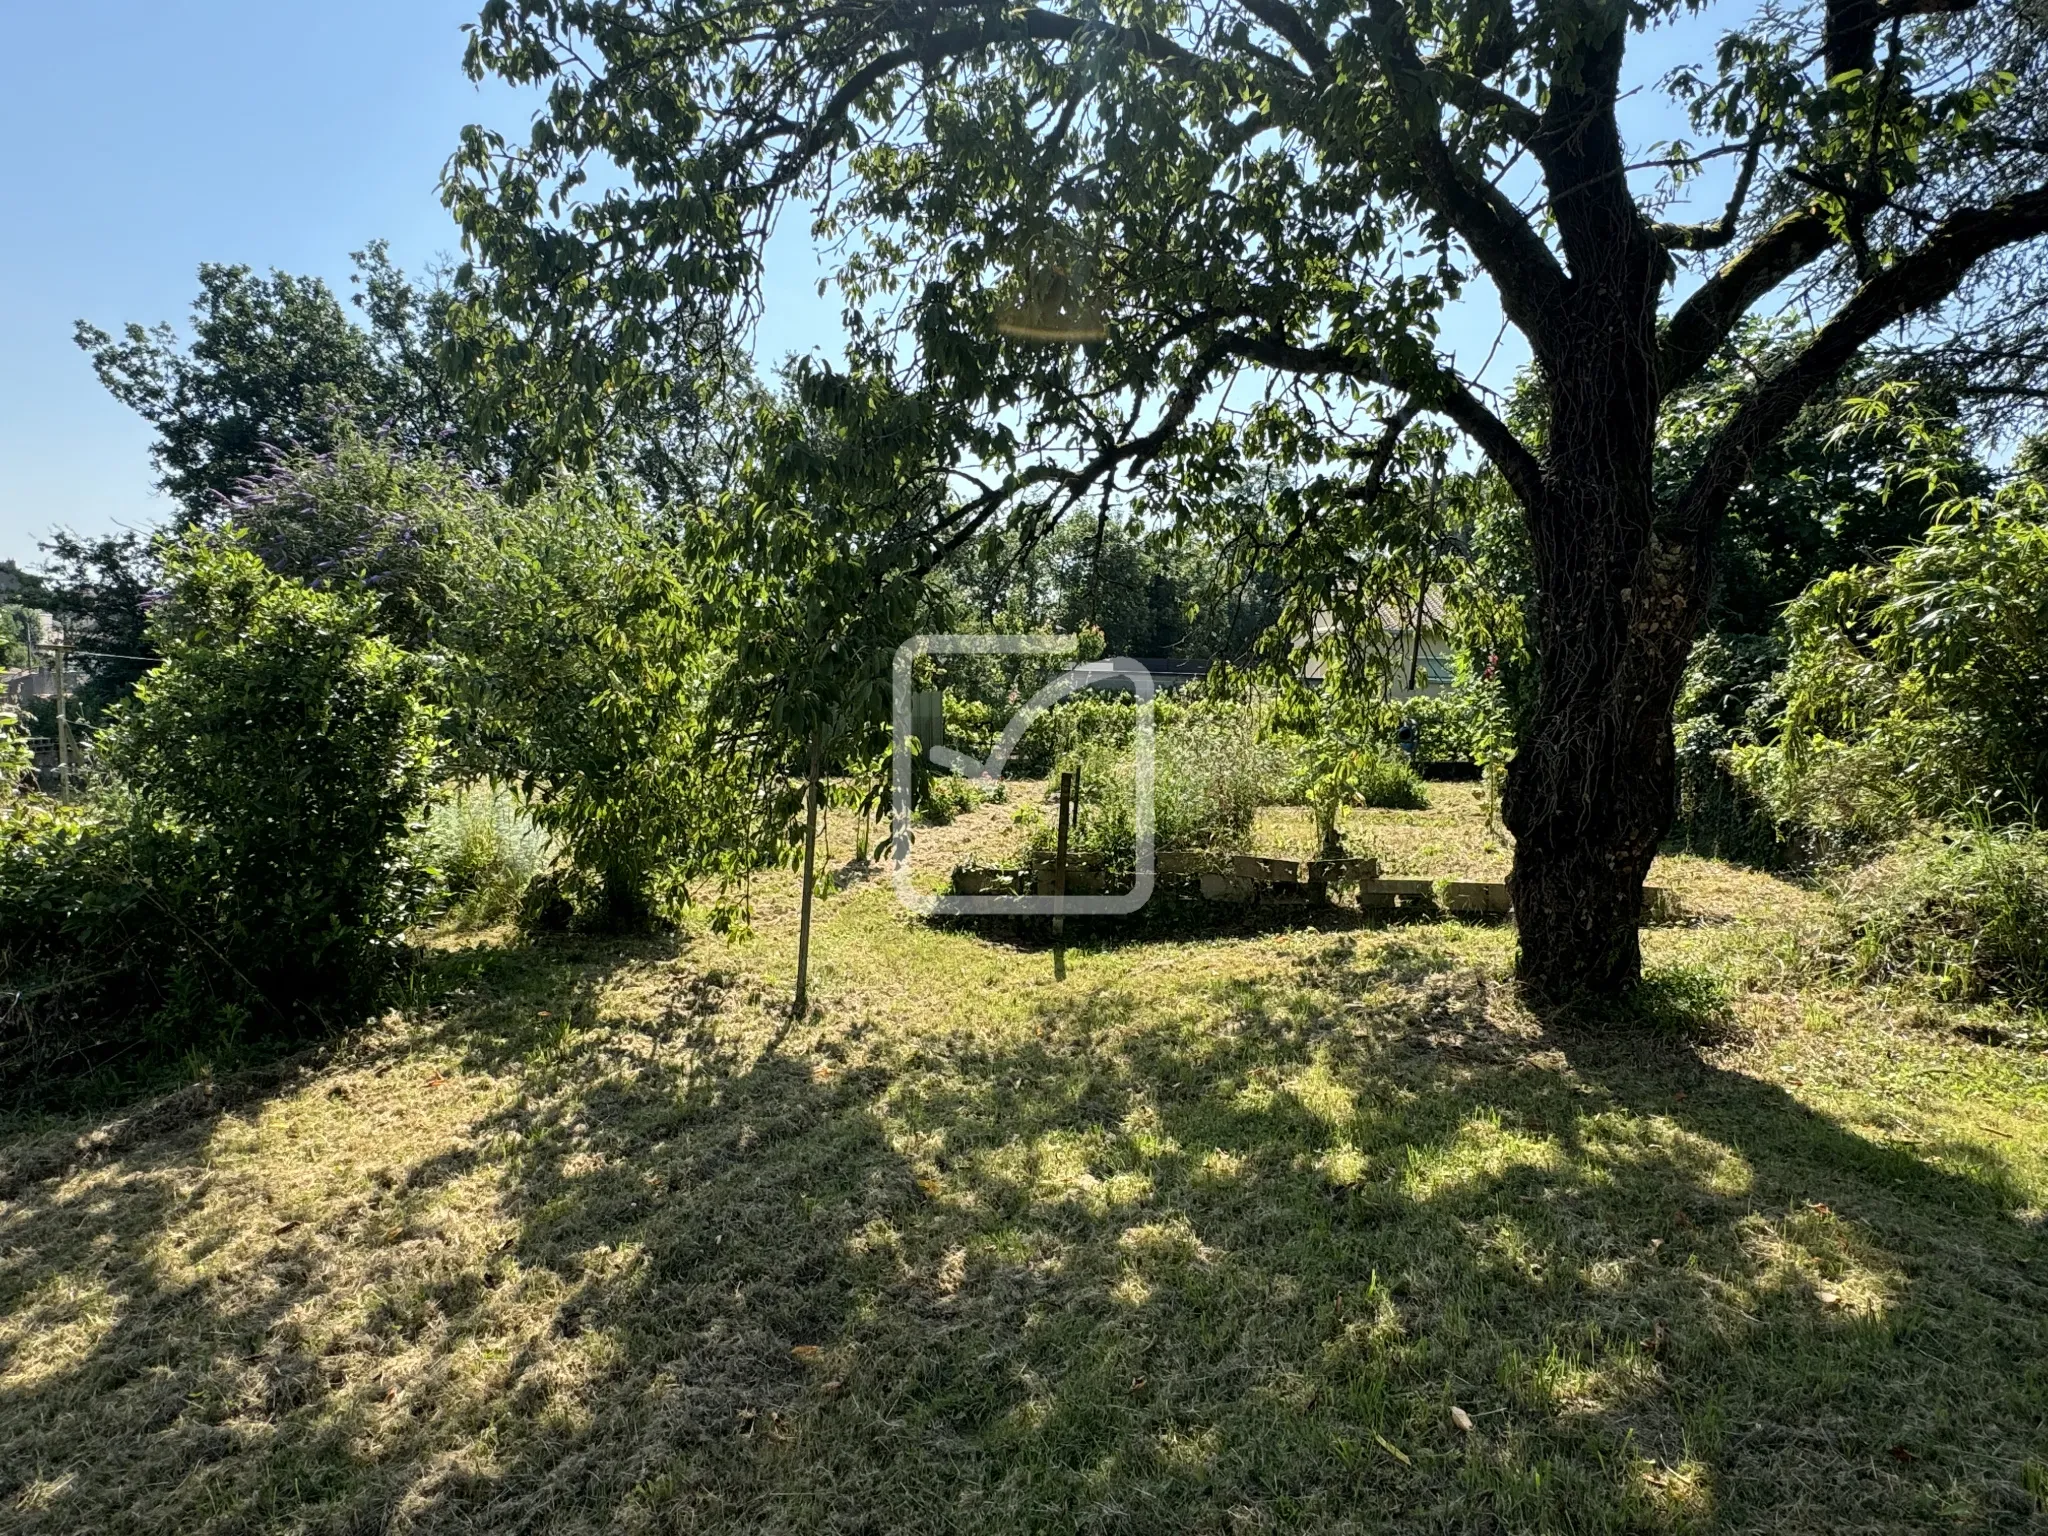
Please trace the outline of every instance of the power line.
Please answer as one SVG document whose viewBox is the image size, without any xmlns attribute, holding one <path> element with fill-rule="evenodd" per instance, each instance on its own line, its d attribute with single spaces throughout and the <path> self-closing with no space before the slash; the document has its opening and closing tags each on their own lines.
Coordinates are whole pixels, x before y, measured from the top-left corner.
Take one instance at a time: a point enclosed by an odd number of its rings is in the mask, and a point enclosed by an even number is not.
<svg viewBox="0 0 2048 1536">
<path fill-rule="evenodd" d="M 30 648 L 63 653 L 72 656 L 85 657 L 91 659 L 113 659 L 146 662 L 158 662 L 164 658 L 156 656 L 144 656 L 119 653 L 105 653 L 84 650 L 57 643 L 35 642 Z"/>
</svg>

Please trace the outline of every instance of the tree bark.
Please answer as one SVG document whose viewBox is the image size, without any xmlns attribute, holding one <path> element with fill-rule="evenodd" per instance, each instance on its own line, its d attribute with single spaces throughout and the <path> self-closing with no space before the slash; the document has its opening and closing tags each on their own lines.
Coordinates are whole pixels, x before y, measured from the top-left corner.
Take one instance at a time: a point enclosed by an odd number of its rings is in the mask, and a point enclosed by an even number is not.
<svg viewBox="0 0 2048 1536">
<path fill-rule="evenodd" d="M 1711 569 L 1703 542 L 1678 542 L 1657 533 L 1649 470 L 1654 428 L 1634 405 L 1590 370 L 1577 376 L 1586 397 L 1609 400 L 1610 409 L 1583 413 L 1558 390 L 1544 500 L 1529 516 L 1540 596 L 1535 618 L 1539 694 L 1530 731 L 1509 769 L 1503 813 L 1517 844 L 1510 883 L 1520 938 L 1518 974 L 1535 1001 L 1550 1003 L 1623 994 L 1641 978 L 1639 919 L 1642 883 L 1675 814 L 1674 703 L 1711 587 Z"/>
<path fill-rule="evenodd" d="M 1519 932 L 1518 974 L 1532 1000 L 1545 1004 L 1621 996 L 1641 978 L 1639 924 L 1642 885 L 1675 813 L 1672 710 L 1708 585 L 1705 563 L 1694 550 L 1646 547 L 1624 598 L 1567 610 L 1561 595 L 1547 599 L 1538 643 L 1539 703 L 1531 735 L 1509 767 L 1503 813 L 1517 843 L 1510 885 Z"/>
</svg>

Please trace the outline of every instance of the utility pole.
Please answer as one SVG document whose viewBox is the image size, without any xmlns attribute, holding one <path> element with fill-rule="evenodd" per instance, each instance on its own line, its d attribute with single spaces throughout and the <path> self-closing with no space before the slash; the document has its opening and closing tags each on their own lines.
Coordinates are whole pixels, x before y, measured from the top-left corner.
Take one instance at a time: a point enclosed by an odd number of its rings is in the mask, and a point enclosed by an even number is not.
<svg viewBox="0 0 2048 1536">
<path fill-rule="evenodd" d="M 57 708 L 56 729 L 59 769 L 60 797 L 67 804 L 72 800 L 72 745 L 67 705 L 69 644 L 60 644 L 53 647 L 56 657 Z"/>
</svg>

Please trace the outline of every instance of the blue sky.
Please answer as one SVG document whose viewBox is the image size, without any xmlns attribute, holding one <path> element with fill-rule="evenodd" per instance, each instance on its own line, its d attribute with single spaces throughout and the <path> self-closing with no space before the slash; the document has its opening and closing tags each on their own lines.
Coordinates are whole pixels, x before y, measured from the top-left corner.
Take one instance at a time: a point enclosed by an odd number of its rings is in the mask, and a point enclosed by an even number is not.
<svg viewBox="0 0 2048 1536">
<path fill-rule="evenodd" d="M 0 140 L 17 149 L 10 168 L 10 240 L 0 243 L 0 557 L 33 558 L 35 540 L 59 524 L 89 532 L 159 523 L 169 505 L 154 489 L 147 427 L 104 393 L 70 335 L 80 317 L 112 330 L 129 320 L 183 322 L 196 289 L 195 267 L 211 260 L 321 275 L 345 293 L 351 252 L 382 236 L 403 268 L 416 272 L 457 249 L 456 232 L 436 193 L 439 173 L 465 122 L 523 127 L 529 103 L 503 87 L 474 87 L 461 72 L 462 28 L 479 0 L 68 0 L 10 8 L 8 46 L 0 55 Z M 786 220 L 771 251 L 758 356 L 766 360 L 838 341 L 837 303 L 816 297 L 819 266 L 800 210 Z M 1638 41 L 1632 74 L 1647 81 L 1683 57 L 1703 55 L 1722 22 Z M 1481 303 L 1452 318 L 1445 340 L 1473 366 L 1492 343 L 1498 322 Z M 1511 335 L 1489 377 L 1502 381 L 1524 355 Z"/>
<path fill-rule="evenodd" d="M 530 109 L 508 89 L 472 86 L 461 70 L 462 24 L 477 13 L 475 0 L 67 0 L 9 7 L 8 46 L 0 54 L 0 141 L 11 145 L 8 239 L 0 244 L 0 558 L 34 556 L 34 541 L 58 524 L 93 531 L 161 522 L 169 504 L 154 492 L 146 426 L 104 393 L 70 335 L 80 317 L 105 327 L 186 319 L 202 260 L 317 274 L 346 292 L 349 252 L 382 235 L 409 271 L 457 250 L 457 234 L 436 193 L 439 172 L 465 122 L 522 127 Z M 779 243 L 760 347 L 770 357 L 838 335 L 837 306 L 815 298 L 816 265 L 799 218 Z"/>
</svg>

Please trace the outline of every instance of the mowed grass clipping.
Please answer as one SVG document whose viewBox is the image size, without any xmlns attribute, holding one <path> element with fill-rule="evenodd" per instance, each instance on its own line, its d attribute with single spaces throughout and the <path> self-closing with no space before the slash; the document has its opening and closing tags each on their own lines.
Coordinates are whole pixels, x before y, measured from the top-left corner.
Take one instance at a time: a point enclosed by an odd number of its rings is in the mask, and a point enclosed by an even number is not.
<svg viewBox="0 0 2048 1536">
<path fill-rule="evenodd" d="M 11 1531 L 1327 1532 L 2031 1529 L 2048 1498 L 2048 1066 L 2039 1055 L 1974 1043 L 1921 997 L 1844 990 L 1812 963 L 1822 915 L 1807 891 L 1690 858 L 1659 869 L 1701 919 L 1647 933 L 1656 984 L 1626 1021 L 1539 1022 L 1514 1000 L 1509 928 L 1319 914 L 1312 930 L 1236 925 L 1068 950 L 1062 981 L 1044 944 L 932 928 L 900 912 L 883 882 L 854 880 L 820 908 L 814 1018 L 789 1021 L 794 888 L 765 884 L 756 940 L 515 945 L 504 934 L 445 938 L 404 1010 L 267 1083 L 201 1087 L 114 1124 L 20 1125 L 0 1147 L 0 1525 Z M 1428 819 L 1389 813 L 1385 843 L 1488 858 L 1483 814 L 1457 785 Z M 1014 807 L 988 806 L 943 832 L 949 848 L 1007 825 Z"/>
</svg>

